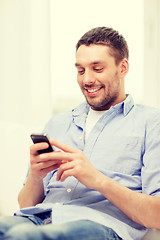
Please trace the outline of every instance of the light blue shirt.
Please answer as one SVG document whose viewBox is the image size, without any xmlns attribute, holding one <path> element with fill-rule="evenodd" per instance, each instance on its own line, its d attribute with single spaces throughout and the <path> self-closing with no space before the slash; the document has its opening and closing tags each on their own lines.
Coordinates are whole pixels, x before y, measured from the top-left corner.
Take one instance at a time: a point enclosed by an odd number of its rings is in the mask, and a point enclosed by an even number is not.
<svg viewBox="0 0 160 240">
<path fill-rule="evenodd" d="M 48 123 L 44 131 L 48 134 L 50 138 L 53 138 L 75 148 L 82 150 L 86 156 L 97 169 L 107 176 L 113 179 L 123 185 L 135 191 L 153 195 L 160 196 L 160 111 L 153 108 L 141 105 L 134 105 L 132 97 L 129 95 L 124 102 L 110 108 L 98 121 L 91 131 L 85 143 L 85 125 L 87 114 L 89 110 L 89 106 L 86 102 L 71 111 L 54 116 Z M 77 220 L 88 219 L 112 228 L 123 240 L 138 240 L 142 238 L 146 231 L 144 227 L 134 222 L 125 215 L 97 191 L 89 189 L 79 182 L 74 177 L 70 177 L 63 182 L 56 181 L 56 171 L 51 171 L 44 179 L 44 186 L 46 197 L 44 202 L 33 207 L 22 209 L 15 214 L 20 215 L 30 215 L 48 210 L 52 210 L 53 224 Z"/>
</svg>

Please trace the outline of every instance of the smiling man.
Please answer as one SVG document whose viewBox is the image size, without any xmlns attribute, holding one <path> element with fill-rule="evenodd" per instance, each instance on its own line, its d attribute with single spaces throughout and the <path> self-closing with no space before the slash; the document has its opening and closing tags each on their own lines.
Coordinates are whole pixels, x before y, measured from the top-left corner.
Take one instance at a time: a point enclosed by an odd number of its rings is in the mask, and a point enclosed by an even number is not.
<svg viewBox="0 0 160 240">
<path fill-rule="evenodd" d="M 31 146 L 30 151 L 30 166 L 24 186 L 20 192 L 18 198 L 20 209 L 14 216 L 0 218 L 0 239 L 25 240 L 39 240 L 43 239 L 58 240 L 81 240 L 94 239 L 98 240 L 111 239 L 140 240 L 149 228 L 155 228 L 160 229 L 160 166 L 159 162 L 160 154 L 160 111 L 150 107 L 135 104 L 131 96 L 125 93 L 125 77 L 129 69 L 128 59 L 129 55 L 127 44 L 123 36 L 111 28 L 100 27 L 89 30 L 76 44 L 76 56 L 77 80 L 86 101 L 70 111 L 54 116 L 46 125 L 44 132 L 48 134 L 55 151 L 38 155 L 38 151 L 48 147 L 47 143 L 38 143 Z"/>
<path fill-rule="evenodd" d="M 112 106 L 118 103 L 123 101 L 126 97 L 124 89 L 124 78 L 128 71 L 128 62 L 126 58 L 121 61 L 117 63 L 115 59 L 110 53 L 110 48 L 104 45 L 98 44 L 91 44 L 88 46 L 82 45 L 78 48 L 76 58 L 77 62 L 75 64 L 77 68 L 78 74 L 77 80 L 82 91 L 88 103 L 92 108 L 94 110 L 100 111 L 109 109 Z"/>
</svg>

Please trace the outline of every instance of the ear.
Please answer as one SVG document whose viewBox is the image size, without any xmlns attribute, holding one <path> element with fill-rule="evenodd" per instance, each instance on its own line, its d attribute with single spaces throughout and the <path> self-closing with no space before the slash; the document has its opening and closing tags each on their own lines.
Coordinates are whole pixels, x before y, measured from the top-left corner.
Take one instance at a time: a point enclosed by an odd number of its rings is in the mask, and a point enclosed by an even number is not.
<svg viewBox="0 0 160 240">
<path fill-rule="evenodd" d="M 129 70 L 129 63 L 127 59 L 126 58 L 122 59 L 122 60 L 120 64 L 120 69 L 122 78 L 124 78 L 127 74 Z"/>
</svg>

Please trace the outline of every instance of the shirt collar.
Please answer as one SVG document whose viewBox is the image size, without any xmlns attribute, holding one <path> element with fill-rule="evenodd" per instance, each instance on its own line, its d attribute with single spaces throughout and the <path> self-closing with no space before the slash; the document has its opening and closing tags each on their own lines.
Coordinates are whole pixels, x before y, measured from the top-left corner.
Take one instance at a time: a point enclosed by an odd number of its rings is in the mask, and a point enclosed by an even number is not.
<svg viewBox="0 0 160 240">
<path fill-rule="evenodd" d="M 86 119 L 90 108 L 89 104 L 86 102 L 85 102 L 81 104 L 72 110 L 73 120 L 77 126 L 81 127 L 83 129 L 85 126 Z"/>
<path fill-rule="evenodd" d="M 124 100 L 122 104 L 123 104 L 123 113 L 125 117 L 131 110 L 134 106 L 134 101 L 131 95 L 126 95 L 126 99 Z"/>
<path fill-rule="evenodd" d="M 119 111 L 119 112 L 122 111 L 125 117 L 129 112 L 130 112 L 134 105 L 134 103 L 133 99 L 131 95 L 127 94 L 126 97 L 126 98 L 123 102 L 119 103 L 114 106 L 113 106 L 109 109 L 113 109 Z M 86 102 L 85 102 L 81 104 L 72 110 L 72 113 L 74 117 L 83 116 L 81 115 L 85 116 L 85 120 L 86 118 L 90 108 L 89 104 Z"/>
<path fill-rule="evenodd" d="M 131 95 L 127 94 L 126 97 L 126 99 L 124 101 L 113 106 L 112 105 L 110 109 L 106 111 L 108 115 L 115 111 L 120 112 L 118 113 L 123 113 L 124 117 L 125 116 L 130 112 L 134 105 L 134 101 Z"/>
</svg>

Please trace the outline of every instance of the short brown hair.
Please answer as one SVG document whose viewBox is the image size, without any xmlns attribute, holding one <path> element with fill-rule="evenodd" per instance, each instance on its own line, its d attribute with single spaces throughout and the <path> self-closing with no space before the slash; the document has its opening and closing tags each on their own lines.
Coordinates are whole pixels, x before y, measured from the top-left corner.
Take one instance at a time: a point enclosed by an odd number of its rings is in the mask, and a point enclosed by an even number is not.
<svg viewBox="0 0 160 240">
<path fill-rule="evenodd" d="M 96 27 L 98 28 L 94 28 L 84 34 L 80 39 L 76 45 L 76 52 L 80 46 L 83 45 L 90 46 L 88 45 L 95 44 L 105 45 L 108 46 L 110 49 L 110 53 L 115 59 L 116 64 L 117 64 L 124 58 L 128 59 L 129 57 L 129 52 L 127 43 L 124 37 L 117 31 L 111 28 L 107 27 Z"/>
</svg>

